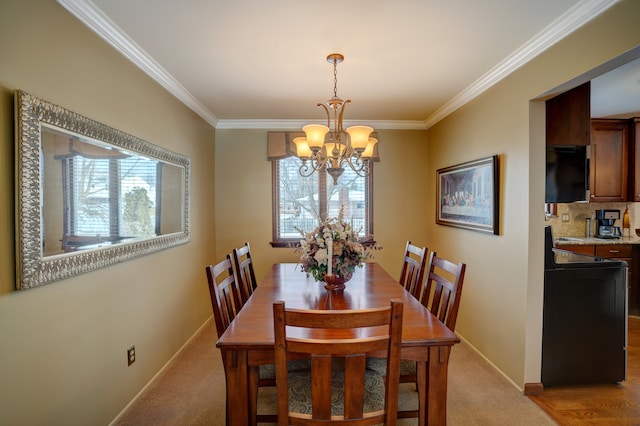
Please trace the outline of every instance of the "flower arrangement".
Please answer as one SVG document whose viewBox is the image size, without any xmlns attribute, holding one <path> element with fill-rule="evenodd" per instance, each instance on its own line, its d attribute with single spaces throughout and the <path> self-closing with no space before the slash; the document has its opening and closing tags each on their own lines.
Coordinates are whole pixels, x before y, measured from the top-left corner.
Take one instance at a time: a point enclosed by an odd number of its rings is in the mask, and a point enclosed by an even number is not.
<svg viewBox="0 0 640 426">
<path fill-rule="evenodd" d="M 362 267 L 362 263 L 368 259 L 373 258 L 373 250 L 382 249 L 375 244 L 367 248 L 359 241 L 357 232 L 352 229 L 351 225 L 344 221 L 342 209 L 337 217 L 328 218 L 312 231 L 307 233 L 299 229 L 298 230 L 304 238 L 300 240 L 300 245 L 298 249 L 302 254 L 300 260 L 303 271 L 313 276 L 316 281 L 323 281 L 326 274 L 330 272 L 335 275 L 342 277 L 346 282 L 350 279 L 356 267 Z M 329 271 L 329 257 L 331 257 L 331 271 Z"/>
</svg>

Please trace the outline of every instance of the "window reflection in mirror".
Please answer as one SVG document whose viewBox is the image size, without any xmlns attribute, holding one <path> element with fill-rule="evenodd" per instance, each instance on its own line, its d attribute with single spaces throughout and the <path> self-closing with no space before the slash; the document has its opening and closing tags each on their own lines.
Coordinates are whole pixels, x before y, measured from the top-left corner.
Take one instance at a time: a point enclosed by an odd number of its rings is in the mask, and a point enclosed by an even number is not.
<svg viewBox="0 0 640 426">
<path fill-rule="evenodd" d="M 189 158 L 16 89 L 15 103 L 16 131 L 16 288 L 21 289 L 32 288 L 190 242 L 189 195 L 190 165 Z"/>
<path fill-rule="evenodd" d="M 42 125 L 41 130 L 42 155 L 43 221 L 43 255 L 47 256 L 89 249 L 182 231 L 182 211 L 181 207 L 183 174 L 183 168 L 135 153 L 126 151 L 52 126 Z"/>
</svg>

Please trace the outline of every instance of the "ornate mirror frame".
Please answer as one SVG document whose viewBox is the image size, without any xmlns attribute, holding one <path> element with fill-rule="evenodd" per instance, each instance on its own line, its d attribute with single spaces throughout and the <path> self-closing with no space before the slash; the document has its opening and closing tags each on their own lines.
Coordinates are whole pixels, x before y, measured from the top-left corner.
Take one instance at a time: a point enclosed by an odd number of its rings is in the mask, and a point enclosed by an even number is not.
<svg viewBox="0 0 640 426">
<path fill-rule="evenodd" d="M 183 156 L 50 103 L 17 89 L 15 95 L 16 139 L 16 250 L 17 277 L 16 284 L 18 289 L 32 288 L 101 268 L 137 257 L 190 242 L 190 205 L 189 200 L 190 158 Z M 138 237 L 129 237 L 86 246 L 72 251 L 49 254 L 45 252 L 44 237 L 45 233 L 44 198 L 45 167 L 43 149 L 43 128 L 51 128 L 73 137 L 96 143 L 97 149 L 108 150 L 112 149 L 126 156 L 138 156 L 144 159 L 157 160 L 158 164 L 177 167 L 173 172 L 176 180 L 170 184 L 178 186 L 171 195 L 177 193 L 182 205 L 174 208 L 176 217 L 174 227 L 167 233 L 158 232 L 161 226 L 157 225 L 156 233 L 150 236 Z"/>
</svg>

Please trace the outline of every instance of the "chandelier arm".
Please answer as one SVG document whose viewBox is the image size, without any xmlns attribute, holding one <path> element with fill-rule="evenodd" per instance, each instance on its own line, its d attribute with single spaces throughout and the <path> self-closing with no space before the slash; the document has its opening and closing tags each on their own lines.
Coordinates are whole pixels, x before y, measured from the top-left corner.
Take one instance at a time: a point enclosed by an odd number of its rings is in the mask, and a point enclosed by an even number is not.
<svg viewBox="0 0 640 426">
<path fill-rule="evenodd" d="M 369 174 L 369 160 L 364 160 L 358 156 L 347 156 L 343 161 L 347 162 L 351 169 L 355 172 L 360 176 L 364 177 Z"/>
<path fill-rule="evenodd" d="M 309 177 L 315 170 L 312 168 L 310 168 L 305 159 L 303 161 L 299 168 L 299 174 L 304 177 Z"/>
<path fill-rule="evenodd" d="M 317 151 L 311 158 L 311 164 L 314 171 L 319 171 L 326 167 L 326 165 L 328 162 L 330 158 L 323 155 L 321 151 Z"/>
<path fill-rule="evenodd" d="M 304 160 L 299 168 L 299 174 L 303 177 L 309 177 L 315 172 L 319 171 L 323 168 L 326 161 L 324 158 L 312 158 L 307 164 L 307 160 Z"/>
<path fill-rule="evenodd" d="M 318 105 L 316 106 L 321 107 L 325 110 L 327 117 L 327 127 L 331 128 L 331 116 L 328 108 L 325 104 L 321 103 L 316 104 Z"/>
<path fill-rule="evenodd" d="M 353 168 L 352 168 L 355 173 L 359 176 L 362 177 L 367 177 L 370 173 L 370 168 L 368 164 L 363 164 L 362 167 L 358 168 L 359 169 Z"/>
<path fill-rule="evenodd" d="M 342 106 L 341 104 L 338 120 L 338 132 L 343 132 L 343 116 L 345 108 L 347 104 L 351 103 L 351 100 L 347 99 L 348 100 L 343 101 Z"/>
<path fill-rule="evenodd" d="M 351 137 L 347 132 L 343 131 L 341 133 L 346 136 L 345 137 L 344 139 L 345 143 L 345 150 L 343 154 L 343 157 L 348 158 L 355 157 L 359 156 L 355 152 L 351 144 Z"/>
</svg>

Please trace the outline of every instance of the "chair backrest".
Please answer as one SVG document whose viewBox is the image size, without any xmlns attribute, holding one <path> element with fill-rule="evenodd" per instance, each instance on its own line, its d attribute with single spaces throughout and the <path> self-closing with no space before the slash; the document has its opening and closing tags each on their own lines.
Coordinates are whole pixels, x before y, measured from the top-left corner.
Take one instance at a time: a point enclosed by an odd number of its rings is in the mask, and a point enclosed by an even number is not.
<svg viewBox="0 0 640 426">
<path fill-rule="evenodd" d="M 455 328 L 462 291 L 464 277 L 466 266 L 465 262 L 456 264 L 448 260 L 437 256 L 437 252 L 432 252 L 429 261 L 429 265 L 422 298 L 422 304 L 441 320 L 451 331 L 455 331 Z"/>
<path fill-rule="evenodd" d="M 317 420 L 326 420 L 328 424 L 337 424 L 349 420 L 353 425 L 376 424 L 395 425 L 397 413 L 403 305 L 400 300 L 392 300 L 388 307 L 359 310 L 308 310 L 286 309 L 283 300 L 273 304 L 277 397 L 279 425 L 288 425 L 294 417 L 297 424 L 317 424 Z M 310 356 L 313 385 L 308 380 L 309 372 L 287 373 L 287 356 Z M 385 377 L 366 369 L 366 354 L 373 352 L 383 353 L 388 357 L 387 372 Z M 295 382 L 295 374 L 303 376 L 307 392 L 302 392 L 300 387 L 296 387 L 295 407 L 289 405 L 289 381 Z M 375 399 L 377 411 L 367 412 L 374 387 L 380 390 Z M 322 338 L 308 338 L 309 329 L 322 329 Z M 388 330 L 372 332 L 358 331 L 388 325 Z M 336 329 L 358 329 L 349 333 L 347 338 Z M 365 384 L 371 385 L 372 380 L 378 384 L 365 390 Z M 333 408 L 332 403 L 332 377 L 334 383 Z M 300 414 L 299 410 L 310 414 Z"/>
<path fill-rule="evenodd" d="M 233 249 L 233 257 L 235 270 L 237 275 L 236 278 L 240 291 L 242 301 L 243 305 L 253 293 L 257 285 L 249 243 L 247 242 L 242 247 Z"/>
<path fill-rule="evenodd" d="M 405 251 L 403 265 L 399 281 L 400 284 L 415 297 L 420 300 L 421 294 L 423 287 L 423 282 L 427 257 L 427 248 L 414 245 L 409 241 L 407 241 Z"/>
<path fill-rule="evenodd" d="M 231 257 L 228 254 L 224 260 L 215 265 L 210 265 L 205 268 L 207 277 L 213 311 L 218 337 L 221 337 L 224 332 L 233 320 L 242 306 L 232 267 Z"/>
</svg>

